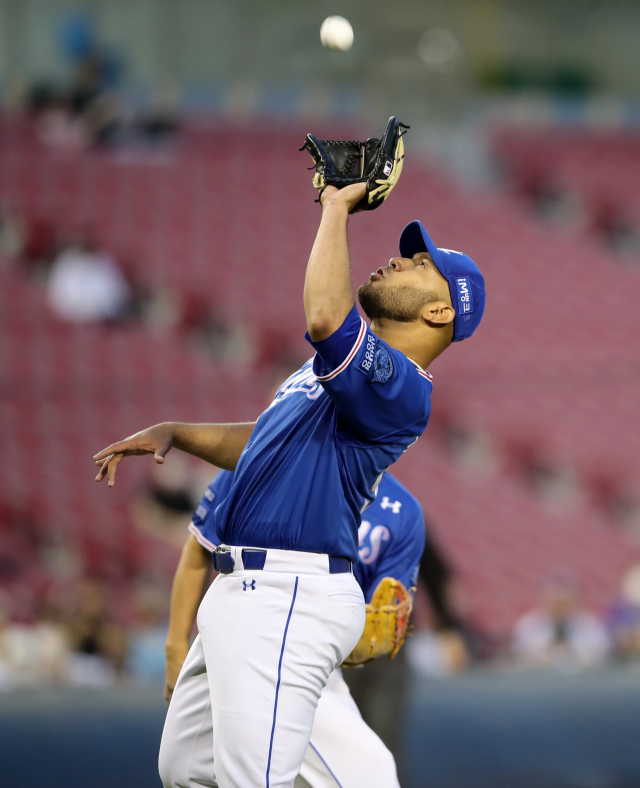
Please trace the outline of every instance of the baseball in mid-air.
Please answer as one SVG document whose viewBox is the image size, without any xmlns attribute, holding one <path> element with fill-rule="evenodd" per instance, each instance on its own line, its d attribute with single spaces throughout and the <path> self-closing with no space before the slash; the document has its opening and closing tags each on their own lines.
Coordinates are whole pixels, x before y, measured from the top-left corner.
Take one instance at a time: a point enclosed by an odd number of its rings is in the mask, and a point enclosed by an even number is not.
<svg viewBox="0 0 640 788">
<path fill-rule="evenodd" d="M 353 29 L 350 23 L 345 17 L 335 15 L 325 19 L 320 29 L 320 36 L 323 46 L 333 50 L 346 51 L 350 49 L 353 43 L 354 37 Z"/>
</svg>

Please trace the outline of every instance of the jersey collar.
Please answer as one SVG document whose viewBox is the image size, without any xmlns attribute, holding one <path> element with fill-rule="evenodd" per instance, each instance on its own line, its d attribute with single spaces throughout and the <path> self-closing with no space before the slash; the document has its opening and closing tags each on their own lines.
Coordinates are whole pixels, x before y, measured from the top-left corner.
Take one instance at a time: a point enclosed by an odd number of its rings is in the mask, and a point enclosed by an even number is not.
<svg viewBox="0 0 640 788">
<path fill-rule="evenodd" d="M 430 381 L 433 381 L 433 377 L 429 371 L 423 369 L 417 362 L 407 356 L 408 359 L 416 368 L 422 375 L 427 377 Z"/>
</svg>

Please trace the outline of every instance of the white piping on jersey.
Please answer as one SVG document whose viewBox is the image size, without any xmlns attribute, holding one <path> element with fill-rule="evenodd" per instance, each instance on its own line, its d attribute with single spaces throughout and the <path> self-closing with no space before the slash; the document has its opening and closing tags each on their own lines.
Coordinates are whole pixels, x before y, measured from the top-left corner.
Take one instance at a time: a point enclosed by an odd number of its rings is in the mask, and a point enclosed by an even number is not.
<svg viewBox="0 0 640 788">
<path fill-rule="evenodd" d="M 367 325 L 364 320 L 360 317 L 361 323 L 360 331 L 356 341 L 346 359 L 333 371 L 327 375 L 323 376 L 316 376 L 317 380 L 322 382 L 331 380 L 347 368 L 355 356 L 363 341 L 366 333 Z"/>
<path fill-rule="evenodd" d="M 431 382 L 433 382 L 432 374 L 422 368 L 419 364 L 412 359 L 407 356 L 408 360 L 413 364 L 421 375 L 425 377 Z"/>
<path fill-rule="evenodd" d="M 201 546 L 202 546 L 211 552 L 214 552 L 217 546 L 205 538 L 192 521 L 187 528 L 195 537 Z"/>
</svg>

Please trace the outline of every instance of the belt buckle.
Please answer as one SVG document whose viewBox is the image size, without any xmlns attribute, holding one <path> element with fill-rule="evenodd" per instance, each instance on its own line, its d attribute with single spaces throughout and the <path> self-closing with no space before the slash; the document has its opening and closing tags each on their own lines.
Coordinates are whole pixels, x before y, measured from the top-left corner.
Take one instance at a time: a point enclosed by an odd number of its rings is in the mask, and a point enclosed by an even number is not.
<svg viewBox="0 0 640 788">
<path fill-rule="evenodd" d="M 233 572 L 235 564 L 234 559 L 228 547 L 222 545 L 218 545 L 212 555 L 213 565 L 214 569 L 223 574 L 228 574 Z"/>
</svg>

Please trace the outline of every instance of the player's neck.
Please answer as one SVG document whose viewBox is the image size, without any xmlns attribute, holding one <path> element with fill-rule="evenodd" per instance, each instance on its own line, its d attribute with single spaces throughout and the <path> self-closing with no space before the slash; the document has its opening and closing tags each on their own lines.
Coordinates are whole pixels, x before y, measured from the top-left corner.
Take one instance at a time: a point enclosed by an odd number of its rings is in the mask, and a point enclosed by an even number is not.
<svg viewBox="0 0 640 788">
<path fill-rule="evenodd" d="M 417 323 L 401 323 L 396 321 L 380 320 L 372 320 L 371 328 L 374 334 L 384 341 L 391 347 L 401 352 L 425 369 L 445 350 L 449 343 L 445 341 L 440 333 L 436 332 L 432 335 L 425 333 L 425 327 Z"/>
</svg>

